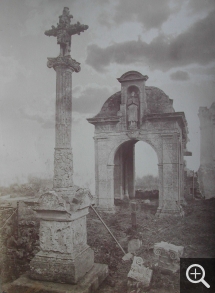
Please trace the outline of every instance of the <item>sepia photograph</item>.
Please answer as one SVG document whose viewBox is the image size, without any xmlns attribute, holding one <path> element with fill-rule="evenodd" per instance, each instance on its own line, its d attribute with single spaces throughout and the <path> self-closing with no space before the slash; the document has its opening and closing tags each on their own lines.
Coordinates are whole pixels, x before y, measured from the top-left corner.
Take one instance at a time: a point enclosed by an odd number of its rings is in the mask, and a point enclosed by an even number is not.
<svg viewBox="0 0 215 293">
<path fill-rule="evenodd" d="M 0 5 L 0 239 L 0 293 L 173 293 L 214 292 L 215 250 L 215 35 L 215 0 L 46 0 L 1 0 Z"/>
</svg>

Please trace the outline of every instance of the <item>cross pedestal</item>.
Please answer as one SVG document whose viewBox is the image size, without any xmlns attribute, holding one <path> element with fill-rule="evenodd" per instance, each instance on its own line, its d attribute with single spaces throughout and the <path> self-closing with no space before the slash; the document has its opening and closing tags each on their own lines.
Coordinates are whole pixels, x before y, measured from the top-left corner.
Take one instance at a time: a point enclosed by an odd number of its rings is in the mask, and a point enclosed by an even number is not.
<svg viewBox="0 0 215 293">
<path fill-rule="evenodd" d="M 88 208 L 92 200 L 90 193 L 87 190 L 81 189 L 77 191 L 71 203 L 67 203 L 60 195 L 53 191 L 43 194 L 40 198 L 38 208 L 35 209 L 37 215 L 40 219 L 40 229 L 39 234 L 40 246 L 40 250 L 33 259 L 30 264 L 30 277 L 39 280 L 50 281 L 75 284 L 94 266 L 94 252 L 87 244 L 86 217 L 88 213 Z"/>
</svg>

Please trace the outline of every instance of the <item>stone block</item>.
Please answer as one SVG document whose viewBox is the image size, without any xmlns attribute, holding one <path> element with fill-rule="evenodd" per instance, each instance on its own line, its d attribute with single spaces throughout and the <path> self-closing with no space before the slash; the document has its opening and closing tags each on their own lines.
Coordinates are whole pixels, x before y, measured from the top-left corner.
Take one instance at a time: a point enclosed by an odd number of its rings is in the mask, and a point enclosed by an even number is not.
<svg viewBox="0 0 215 293">
<path fill-rule="evenodd" d="M 27 275 L 23 275 L 12 283 L 3 285 L 3 290 L 8 293 L 25 293 L 23 292 L 33 293 L 37 292 L 38 293 L 91 293 L 96 291 L 100 285 L 108 275 L 108 266 L 104 264 L 93 263 L 95 264 L 88 273 L 76 284 L 63 284 L 51 282 L 31 280 Z"/>
<path fill-rule="evenodd" d="M 152 275 L 153 271 L 143 265 L 143 259 L 140 257 L 138 257 L 134 256 L 133 262 L 130 270 L 128 274 L 128 278 L 130 278 L 139 282 L 140 282 L 143 287 L 149 287 L 152 277 Z"/>
<path fill-rule="evenodd" d="M 75 284 L 93 267 L 94 261 L 94 251 L 89 247 L 84 251 L 83 251 L 75 257 L 71 255 L 56 253 L 47 253 L 47 255 L 43 254 L 39 252 L 30 263 L 30 278 L 38 280 L 55 282 L 64 283 Z"/>
<path fill-rule="evenodd" d="M 133 239 L 129 241 L 128 246 L 128 252 L 131 252 L 132 253 L 138 250 L 142 245 L 142 241 L 139 239 Z"/>
<path fill-rule="evenodd" d="M 182 257 L 184 251 L 184 247 L 182 246 L 178 246 L 165 242 L 161 241 L 163 242 L 157 243 L 154 246 L 154 253 L 158 260 L 158 266 L 162 269 L 168 270 L 172 272 L 174 272 L 178 271 L 180 266 L 179 261 L 180 261 L 180 257 Z"/>
</svg>

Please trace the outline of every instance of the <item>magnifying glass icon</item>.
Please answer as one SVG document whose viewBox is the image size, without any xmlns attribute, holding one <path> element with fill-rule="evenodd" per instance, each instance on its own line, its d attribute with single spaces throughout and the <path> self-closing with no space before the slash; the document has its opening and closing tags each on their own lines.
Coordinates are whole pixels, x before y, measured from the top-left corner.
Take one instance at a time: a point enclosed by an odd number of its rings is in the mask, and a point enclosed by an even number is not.
<svg viewBox="0 0 215 293">
<path fill-rule="evenodd" d="M 210 288 L 210 286 L 204 279 L 205 275 L 205 271 L 203 267 L 201 265 L 197 264 L 192 264 L 194 265 L 191 265 L 187 268 L 186 273 L 186 278 L 192 283 L 198 283 L 202 282 L 207 288 Z M 191 270 L 193 267 L 194 269 L 191 272 Z M 201 269 L 199 270 L 195 269 L 197 268 Z M 193 277 L 192 279 L 190 276 L 190 275 Z M 198 277 L 199 275 L 199 279 Z"/>
</svg>

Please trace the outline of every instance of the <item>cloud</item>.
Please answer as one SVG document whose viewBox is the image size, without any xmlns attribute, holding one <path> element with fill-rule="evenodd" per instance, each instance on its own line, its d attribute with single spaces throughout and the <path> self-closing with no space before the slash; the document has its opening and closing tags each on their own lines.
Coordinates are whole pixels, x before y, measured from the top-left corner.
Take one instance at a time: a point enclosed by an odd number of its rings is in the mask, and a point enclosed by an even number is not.
<svg viewBox="0 0 215 293">
<path fill-rule="evenodd" d="M 86 87 L 79 90 L 79 94 L 77 88 L 76 89 L 76 94 L 77 98 L 73 97 L 73 111 L 75 111 L 81 113 L 97 114 L 100 110 L 103 104 L 106 100 L 111 94 L 111 90 L 107 87 L 103 87 L 95 86 L 96 87 L 90 86 L 86 86 Z"/>
<path fill-rule="evenodd" d="M 215 76 L 215 64 L 213 64 L 213 67 L 203 68 L 204 67 L 192 68 L 188 70 L 193 74 L 205 75 L 213 77 Z"/>
<path fill-rule="evenodd" d="M 172 68 L 184 66 L 191 64 L 196 64 L 205 65 L 209 64 L 215 60 L 215 10 L 208 14 L 208 16 L 198 21 L 192 25 L 184 32 L 175 37 L 173 36 L 165 36 L 164 34 L 160 34 L 148 44 L 140 39 L 136 41 L 130 41 L 119 43 L 115 43 L 105 48 L 101 48 L 96 44 L 92 44 L 87 47 L 87 56 L 86 63 L 93 67 L 93 68 L 99 72 L 105 72 L 107 66 L 112 63 L 125 64 L 150 65 L 151 69 L 159 69 L 163 71 L 166 71 Z"/>
<path fill-rule="evenodd" d="M 166 21 L 173 12 L 177 11 L 176 6 L 171 6 L 171 0 L 159 0 L 159 5 L 157 0 L 136 0 L 132 1 L 128 0 L 119 0 L 119 1 L 115 8 L 116 12 L 113 17 L 115 23 L 120 24 L 124 22 L 132 21 L 136 21 L 142 23 L 145 29 L 160 28 L 162 24 Z"/>
<path fill-rule="evenodd" d="M 180 71 L 173 72 L 175 73 L 170 74 L 170 78 L 173 80 L 181 81 L 185 81 L 190 79 L 189 74 L 187 72 L 179 70 Z"/>
<path fill-rule="evenodd" d="M 54 113 L 40 112 L 33 111 L 28 108 L 21 108 L 20 107 L 19 112 L 22 118 L 33 121 L 35 121 L 41 125 L 43 129 L 53 129 L 55 126 L 55 120 Z"/>
<path fill-rule="evenodd" d="M 95 84 L 92 85 L 88 85 L 84 87 L 78 86 L 74 87 L 72 103 L 72 123 L 77 125 L 82 121 L 89 117 L 89 115 L 93 115 L 97 114 L 100 110 L 103 104 L 107 99 L 114 91 L 107 87 L 101 87 Z M 26 105 L 18 109 L 21 118 L 37 122 L 42 128 L 47 129 L 51 129 L 55 128 L 55 114 L 53 97 L 51 97 L 42 99 L 40 103 L 36 107 L 32 105 Z"/>
<path fill-rule="evenodd" d="M 191 11 L 195 13 L 197 12 L 201 12 L 206 10 L 209 11 L 214 9 L 215 7 L 215 1 L 213 0 L 203 0 L 205 1 L 199 0 L 189 0 L 188 5 L 188 7 Z"/>
</svg>

